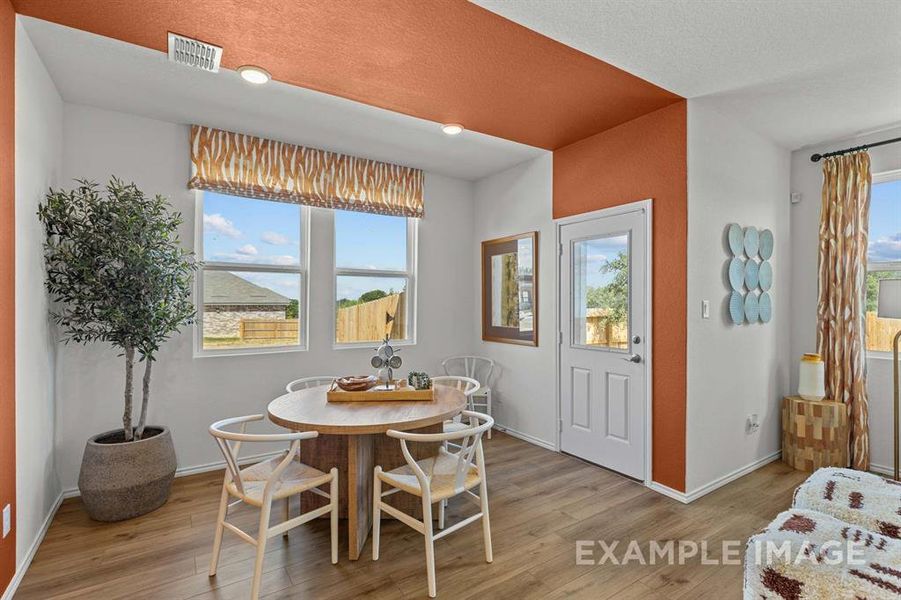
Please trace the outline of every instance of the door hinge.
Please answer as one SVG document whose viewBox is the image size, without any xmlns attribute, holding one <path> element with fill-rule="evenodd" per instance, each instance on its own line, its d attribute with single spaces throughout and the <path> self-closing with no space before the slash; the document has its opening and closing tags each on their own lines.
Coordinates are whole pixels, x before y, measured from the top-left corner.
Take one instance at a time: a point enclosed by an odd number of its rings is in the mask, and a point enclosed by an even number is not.
<svg viewBox="0 0 901 600">
<path fill-rule="evenodd" d="M 562 256 L 563 254 L 563 245 L 561 242 L 559 245 L 559 255 Z"/>
<path fill-rule="evenodd" d="M 558 432 L 561 433 L 562 433 L 563 429 L 563 419 L 559 419 L 558 422 Z"/>
<path fill-rule="evenodd" d="M 563 331 L 559 331 L 558 342 L 558 344 L 562 345 L 563 343 Z"/>
</svg>

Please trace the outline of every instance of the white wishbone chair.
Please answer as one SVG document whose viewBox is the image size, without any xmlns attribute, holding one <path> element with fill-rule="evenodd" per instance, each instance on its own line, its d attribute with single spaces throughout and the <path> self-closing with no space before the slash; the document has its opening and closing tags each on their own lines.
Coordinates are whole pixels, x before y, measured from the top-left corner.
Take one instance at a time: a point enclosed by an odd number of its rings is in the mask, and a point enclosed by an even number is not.
<svg viewBox="0 0 901 600">
<path fill-rule="evenodd" d="M 473 411 L 473 395 L 479 391 L 480 385 L 474 378 L 452 375 L 445 376 L 437 376 L 432 378 L 433 385 L 444 385 L 455 388 L 463 393 L 466 398 L 467 404 L 467 410 Z M 448 433 L 467 429 L 470 426 L 459 417 L 443 422 L 443 432 Z M 439 506 L 438 523 L 439 529 L 444 529 L 447 500 L 441 500 Z M 460 448 L 455 443 L 449 442 L 444 445 L 454 448 Z"/>
<path fill-rule="evenodd" d="M 466 398 L 467 404 L 467 410 L 472 411 L 473 395 L 479 390 L 480 386 L 479 382 L 472 378 L 460 376 L 436 376 L 431 378 L 433 385 L 441 385 L 451 387 L 462 392 Z M 443 430 L 445 433 L 465 429 L 469 426 L 455 419 L 443 422 Z"/>
<path fill-rule="evenodd" d="M 463 415 L 469 425 L 466 429 L 447 433 L 419 434 L 388 430 L 387 436 L 399 439 L 407 465 L 386 472 L 378 465 L 374 470 L 373 509 L 373 560 L 379 560 L 381 511 L 385 512 L 424 535 L 429 597 L 436 597 L 434 541 L 478 520 L 482 520 L 485 557 L 489 564 L 493 559 L 490 528 L 486 473 L 481 436 L 494 424 L 491 416 L 464 410 Z M 456 495 L 462 495 L 479 505 L 479 512 L 451 526 L 437 534 L 433 532 L 432 503 L 441 503 Z M 409 515 L 382 501 L 383 498 L 400 491 L 419 496 L 422 501 L 423 520 L 419 521 Z M 459 451 L 449 452 L 445 444 L 439 447 L 437 456 L 418 460 L 414 459 L 407 446 L 408 442 L 445 442 L 454 441 L 459 444 Z M 470 490 L 479 486 L 478 496 Z M 383 484 L 393 489 L 382 492 Z"/>
<path fill-rule="evenodd" d="M 338 377 L 335 376 L 312 376 L 293 380 L 286 385 L 286 391 L 289 393 L 318 386 L 329 385 Z"/>
<path fill-rule="evenodd" d="M 472 355 L 451 356 L 441 363 L 446 375 L 461 375 L 474 379 L 480 383 L 480 388 L 472 395 L 469 410 L 483 412 L 492 417 L 492 396 L 491 381 L 495 366 L 495 362 L 489 358 Z M 492 431 L 488 430 L 488 438 L 491 439 Z"/>
<path fill-rule="evenodd" d="M 223 484 L 209 573 L 211 577 L 216 575 L 223 531 L 227 529 L 257 548 L 251 595 L 252 600 L 258 599 L 265 550 L 268 539 L 281 533 L 286 536 L 289 530 L 331 512 L 331 562 L 336 565 L 338 558 L 338 470 L 334 467 L 327 474 L 299 461 L 300 440 L 318 437 L 318 431 L 268 434 L 247 434 L 246 427 L 249 422 L 262 420 L 264 415 L 252 415 L 221 420 L 210 426 L 209 430 L 224 455 L 227 467 Z M 242 468 L 238 464 L 238 455 L 241 445 L 246 442 L 290 442 L 290 448 L 282 455 Z M 256 539 L 227 521 L 228 509 L 242 502 L 260 508 L 259 532 Z M 310 491 L 330 500 L 328 505 L 290 519 L 289 499 L 304 491 Z M 272 501 L 285 499 L 285 520 L 281 524 L 269 526 Z M 240 432 L 226 431 L 226 427 L 240 425 Z M 329 493 L 323 492 L 318 487 L 329 483 Z M 236 497 L 236 501 L 229 503 L 229 497 Z"/>
</svg>

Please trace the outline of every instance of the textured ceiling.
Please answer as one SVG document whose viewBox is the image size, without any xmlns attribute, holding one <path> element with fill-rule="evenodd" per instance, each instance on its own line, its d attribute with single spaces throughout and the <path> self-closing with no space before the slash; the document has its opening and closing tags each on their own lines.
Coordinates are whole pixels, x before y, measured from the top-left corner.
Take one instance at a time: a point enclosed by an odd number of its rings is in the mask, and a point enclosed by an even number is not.
<svg viewBox="0 0 901 600">
<path fill-rule="evenodd" d="M 217 74 L 205 73 L 169 62 L 165 55 L 153 50 L 28 17 L 21 17 L 24 27 L 65 102 L 98 107 L 176 123 L 196 123 L 419 168 L 472 181 L 547 152 L 537 148 L 469 131 L 452 138 L 443 134 L 435 123 L 322 93 L 277 82 L 259 87 L 245 83 L 234 71 L 224 70 Z"/>
<path fill-rule="evenodd" d="M 547 149 L 562 146 L 678 101 L 679 97 L 626 72 L 516 24 L 463 0 L 359 0 L 349 1 L 219 0 L 208 3 L 166 0 L 94 0 L 87 2 L 51 0 L 12 0 L 19 13 L 165 52 L 168 30 L 224 46 L 222 65 L 230 69 L 250 62 L 268 69 L 277 80 L 436 122 L 462 122 L 468 129 Z"/>
<path fill-rule="evenodd" d="M 708 0 L 473 0 L 480 5 L 525 26 L 628 71 L 684 97 L 721 96 L 721 106 L 748 121 L 756 129 L 788 148 L 841 137 L 901 121 L 901 3 L 897 0 L 869 0 L 854 2 L 835 0 L 758 0 L 751 2 Z"/>
</svg>

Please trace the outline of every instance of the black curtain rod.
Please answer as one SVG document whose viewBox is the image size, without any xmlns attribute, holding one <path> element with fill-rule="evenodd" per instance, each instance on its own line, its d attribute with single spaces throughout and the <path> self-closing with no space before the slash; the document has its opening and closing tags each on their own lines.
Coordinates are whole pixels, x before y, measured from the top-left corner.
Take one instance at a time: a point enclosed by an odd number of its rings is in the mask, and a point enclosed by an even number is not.
<svg viewBox="0 0 901 600">
<path fill-rule="evenodd" d="M 901 142 L 901 137 L 900 137 L 872 143 L 859 146 L 822 154 L 815 154 L 811 155 L 810 160 L 815 163 L 820 161 L 822 159 L 858 151 L 865 150 L 870 148 L 894 143 Z"/>
</svg>

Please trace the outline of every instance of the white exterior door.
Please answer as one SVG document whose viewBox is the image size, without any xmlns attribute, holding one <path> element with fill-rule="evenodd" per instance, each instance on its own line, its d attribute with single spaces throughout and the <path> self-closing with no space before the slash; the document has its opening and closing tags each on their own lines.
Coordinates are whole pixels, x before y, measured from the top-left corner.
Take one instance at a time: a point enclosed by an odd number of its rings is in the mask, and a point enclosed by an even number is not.
<svg viewBox="0 0 901 600">
<path fill-rule="evenodd" d="M 560 347 L 561 450 L 631 477 L 644 480 L 646 475 L 647 395 L 648 376 L 646 311 L 648 306 L 649 278 L 648 234 L 649 204 L 641 203 L 646 207 L 560 226 Z"/>
</svg>

